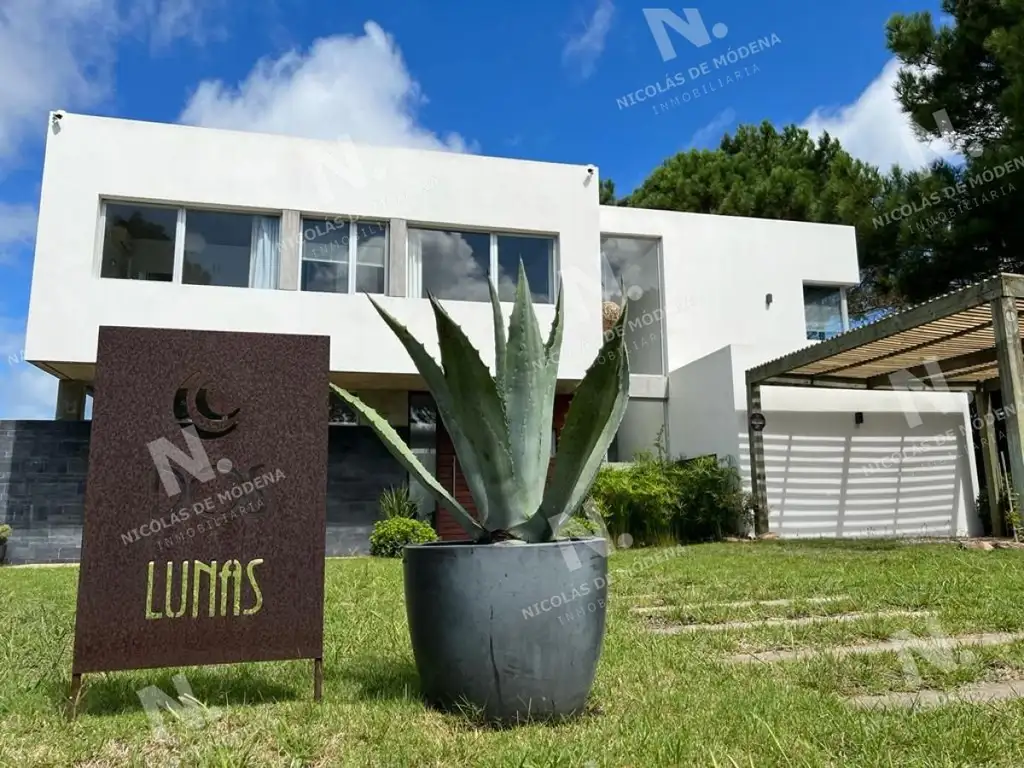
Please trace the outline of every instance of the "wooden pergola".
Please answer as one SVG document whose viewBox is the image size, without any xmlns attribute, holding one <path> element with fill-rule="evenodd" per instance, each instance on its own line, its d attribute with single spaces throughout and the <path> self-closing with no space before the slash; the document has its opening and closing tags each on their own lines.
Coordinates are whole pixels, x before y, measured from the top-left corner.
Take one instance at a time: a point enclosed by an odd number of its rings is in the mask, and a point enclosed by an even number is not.
<svg viewBox="0 0 1024 768">
<path fill-rule="evenodd" d="M 1012 487 L 1017 499 L 1024 499 L 1024 415 L 1019 411 L 1024 402 L 1024 369 L 1020 315 L 1024 310 L 1024 275 L 1001 274 L 747 370 L 746 377 L 752 490 L 758 510 L 754 527 L 758 534 L 768 531 L 763 432 L 754 428 L 750 415 L 761 411 L 761 386 L 804 386 L 870 390 L 965 391 L 974 393 L 981 429 L 984 470 L 994 535 L 1002 534 L 998 453 L 990 392 L 1001 390 L 1004 412 Z"/>
</svg>

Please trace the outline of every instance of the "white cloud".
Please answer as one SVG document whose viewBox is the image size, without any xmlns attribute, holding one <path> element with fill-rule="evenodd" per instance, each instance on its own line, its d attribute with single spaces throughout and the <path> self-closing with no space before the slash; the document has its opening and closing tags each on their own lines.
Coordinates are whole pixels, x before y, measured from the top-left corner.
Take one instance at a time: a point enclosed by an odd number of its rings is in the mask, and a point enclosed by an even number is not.
<svg viewBox="0 0 1024 768">
<path fill-rule="evenodd" d="M 26 204 L 20 204 L 14 205 L 0 202 L 0 266 L 12 264 L 18 255 L 12 252 L 12 246 L 27 244 L 31 242 L 35 234 L 36 226 L 36 211 L 34 206 Z"/>
<path fill-rule="evenodd" d="M 339 35 L 315 40 L 308 51 L 290 51 L 276 59 L 261 59 L 242 83 L 232 86 L 218 80 L 203 81 L 194 91 L 179 119 L 193 125 L 300 136 L 329 140 L 348 139 L 356 143 L 441 150 L 467 151 L 468 145 L 457 133 L 441 137 L 417 124 L 416 109 L 427 102 L 418 83 L 411 77 L 394 39 L 373 22 L 367 22 L 362 35 Z"/>
<path fill-rule="evenodd" d="M 837 108 L 817 108 L 801 125 L 815 138 L 825 131 L 840 141 L 843 147 L 855 157 L 878 166 L 884 172 L 897 163 L 905 169 L 921 168 L 938 159 L 952 159 L 959 156 L 945 140 L 940 139 L 925 143 L 920 142 L 913 132 L 910 119 L 902 112 L 893 89 L 900 66 L 899 60 L 893 59 L 888 62 L 878 77 L 872 81 L 854 103 Z"/>
<path fill-rule="evenodd" d="M 706 148 L 709 143 L 713 144 L 712 148 L 717 148 L 725 130 L 735 123 L 737 115 L 734 109 L 730 107 L 717 114 L 710 122 L 696 131 L 691 138 L 688 144 L 688 149 L 697 149 Z"/>
<path fill-rule="evenodd" d="M 135 35 L 149 40 L 154 47 L 165 46 L 179 38 L 200 42 L 214 35 L 207 12 L 220 6 L 222 0 L 20 0 L 4 3 L 0 12 L 0 89 L 0 170 L 11 164 L 25 141 L 31 139 L 41 142 L 45 136 L 47 112 L 54 109 L 90 109 L 112 95 L 113 71 L 119 41 Z"/>
<path fill-rule="evenodd" d="M 563 63 L 576 67 L 582 77 L 586 78 L 593 74 L 597 61 L 603 53 L 614 13 L 614 5 L 612 0 L 598 0 L 597 5 L 591 17 L 580 33 L 571 37 L 563 48 L 562 57 Z"/>
</svg>

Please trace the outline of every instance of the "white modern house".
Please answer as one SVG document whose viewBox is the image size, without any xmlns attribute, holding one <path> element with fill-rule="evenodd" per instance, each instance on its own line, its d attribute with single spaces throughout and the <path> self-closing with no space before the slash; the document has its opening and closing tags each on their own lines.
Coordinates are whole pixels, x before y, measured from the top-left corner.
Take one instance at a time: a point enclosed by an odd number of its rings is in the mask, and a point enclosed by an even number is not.
<svg viewBox="0 0 1024 768">
<path fill-rule="evenodd" d="M 426 413 L 431 406 L 414 366 L 361 292 L 370 292 L 425 340 L 435 333 L 426 292 L 438 295 L 486 359 L 494 357 L 487 280 L 497 281 L 502 298 L 510 300 L 518 261 L 524 261 L 542 322 L 551 322 L 558 273 L 565 290 L 566 339 L 560 365 L 561 413 L 602 341 L 602 300 L 617 300 L 624 285 L 630 304 L 631 403 L 612 452 L 619 461 L 653 445 L 661 432 L 671 454 L 732 456 L 747 472 L 746 369 L 841 332 L 849 326 L 844 292 L 859 281 L 856 233 L 847 227 L 601 206 L 596 167 L 401 149 L 66 114 L 49 122 L 27 330 L 26 358 L 61 380 L 57 418 L 79 420 L 93 378 L 100 325 L 330 335 L 332 379 L 378 405 L 457 492 L 463 491 L 449 445 Z M 772 529 L 781 535 L 806 536 L 975 533 L 977 484 L 966 395 L 958 393 L 847 392 L 773 388 L 764 390 L 765 458 Z M 907 442 L 927 442 L 950 429 L 966 434 L 966 444 L 906 455 Z M 339 426 L 355 422 L 340 408 L 333 417 Z M 908 405 L 922 416 L 907 419 Z"/>
</svg>

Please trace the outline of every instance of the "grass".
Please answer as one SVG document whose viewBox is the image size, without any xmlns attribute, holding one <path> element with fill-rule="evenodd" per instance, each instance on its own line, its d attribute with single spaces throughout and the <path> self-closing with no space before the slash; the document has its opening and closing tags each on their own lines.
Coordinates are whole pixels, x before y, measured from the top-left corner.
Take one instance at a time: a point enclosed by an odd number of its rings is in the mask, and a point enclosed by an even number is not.
<svg viewBox="0 0 1024 768">
<path fill-rule="evenodd" d="M 609 562 L 613 575 L 607 636 L 589 713 L 572 723 L 493 730 L 422 706 L 405 623 L 400 563 L 360 558 L 327 561 L 324 701 L 311 702 L 311 663 L 292 662 L 87 675 L 80 718 L 69 723 L 60 709 L 69 685 L 77 568 L 0 568 L 0 766 L 520 766 L 943 766 L 1024 764 L 1024 702 L 950 706 L 922 713 L 857 711 L 841 697 L 915 688 L 893 653 L 763 664 L 725 664 L 722 656 L 739 651 L 832 646 L 884 640 L 902 629 L 926 635 L 929 625 L 917 617 L 659 636 L 648 629 L 659 622 L 698 623 L 881 610 L 929 610 L 947 634 L 1024 630 L 1024 554 L 1016 551 L 963 551 L 951 545 L 902 545 L 890 542 L 840 544 L 764 542 L 693 546 L 668 557 L 656 550 L 617 552 Z M 944 689 L 975 681 L 1024 678 L 1024 643 L 971 649 L 972 656 L 947 667 L 917 658 L 922 686 Z M 172 674 L 184 672 L 197 698 L 222 714 L 203 728 L 167 719 L 168 740 L 157 739 L 135 692 L 151 684 L 173 694 Z M 742 607 L 699 607 L 711 602 L 831 596 L 847 595 L 840 603 Z M 658 604 L 678 607 L 663 615 L 638 615 L 630 608 Z"/>
</svg>

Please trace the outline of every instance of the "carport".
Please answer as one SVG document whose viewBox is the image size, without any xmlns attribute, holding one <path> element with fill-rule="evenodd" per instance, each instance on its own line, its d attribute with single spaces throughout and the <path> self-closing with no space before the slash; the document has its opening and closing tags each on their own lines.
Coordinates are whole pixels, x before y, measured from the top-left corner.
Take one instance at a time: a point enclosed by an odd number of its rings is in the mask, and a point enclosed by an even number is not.
<svg viewBox="0 0 1024 768">
<path fill-rule="evenodd" d="M 999 504 L 1001 493 L 991 391 L 1001 390 L 1009 456 L 1009 468 L 1014 497 L 1024 500 L 1024 417 L 1019 411 L 1024 402 L 1024 361 L 1022 357 L 1020 313 L 1024 310 L 1024 275 L 1000 274 L 990 278 L 747 370 L 746 374 L 748 427 L 752 488 L 757 510 L 754 530 L 759 534 L 769 531 L 763 433 L 763 419 L 750 418 L 761 413 L 761 389 L 765 386 L 803 386 L 866 390 L 957 391 L 973 392 L 980 421 L 985 482 L 995 535 L 1003 535 Z"/>
</svg>

